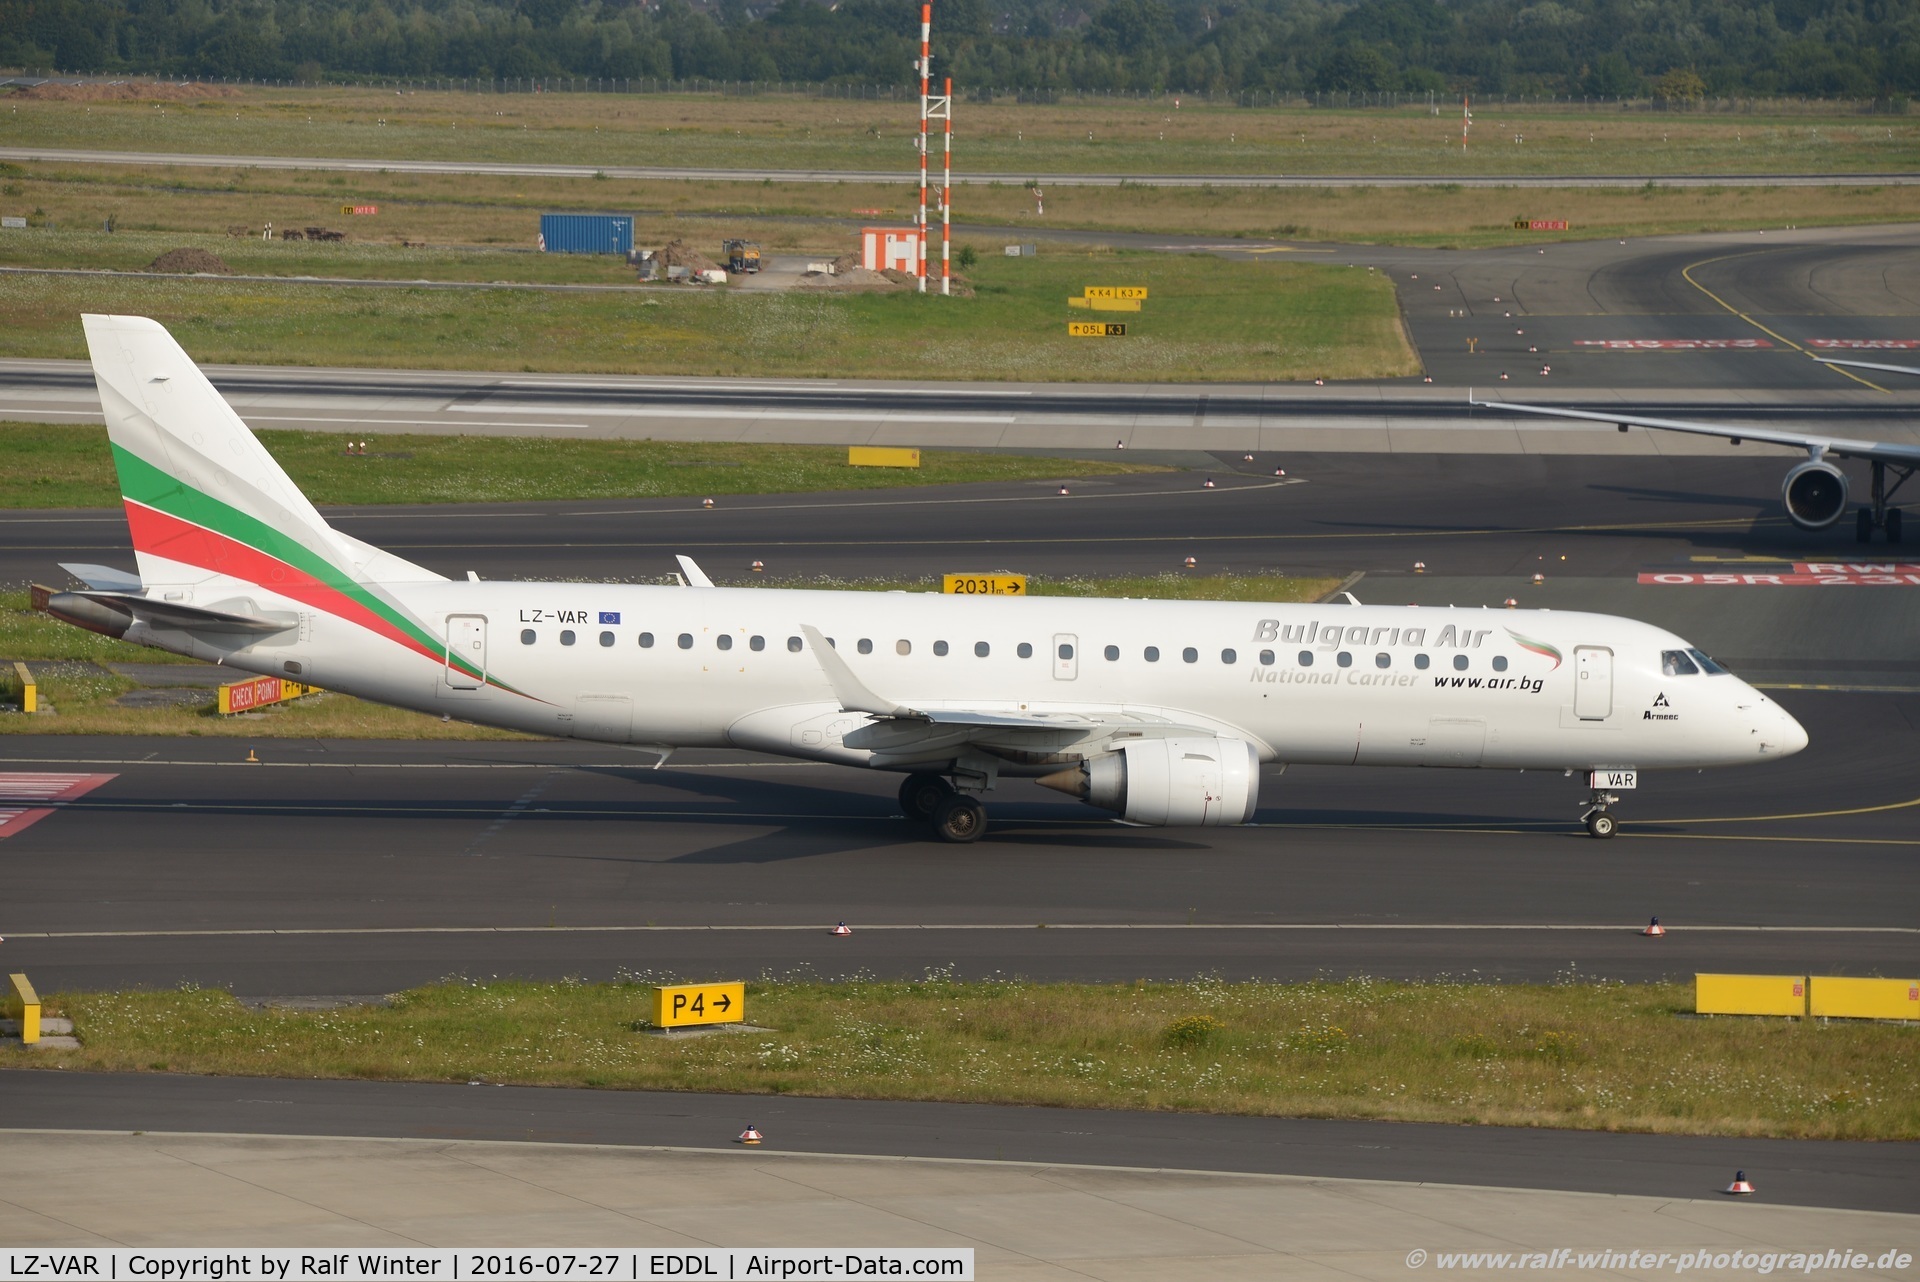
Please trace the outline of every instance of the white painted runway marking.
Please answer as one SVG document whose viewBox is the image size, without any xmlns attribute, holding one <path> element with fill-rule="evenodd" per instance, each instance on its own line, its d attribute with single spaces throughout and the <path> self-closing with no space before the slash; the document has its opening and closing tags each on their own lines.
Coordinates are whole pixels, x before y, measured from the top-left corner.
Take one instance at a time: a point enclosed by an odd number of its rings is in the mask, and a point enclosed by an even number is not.
<svg viewBox="0 0 1920 1282">
<path fill-rule="evenodd" d="M 0 839 L 15 835 L 52 814 L 60 806 L 85 794 L 117 777 L 112 774 L 30 772 L 0 773 Z"/>
<path fill-rule="evenodd" d="M 789 924 L 440 926 L 275 928 L 45 932 L 9 932 L 9 939 L 185 938 L 506 934 L 828 933 L 829 927 L 819 923 Z M 1375 923 L 1048 923 L 1044 927 L 1049 932 L 1233 932 L 1527 932 L 1640 934 L 1643 924 L 1505 924 L 1465 923 L 1389 924 Z M 1768 934 L 1920 935 L 1920 927 L 1852 926 L 1695 925 L 1677 929 L 1685 933 Z M 859 932 L 1034 932 L 1039 923 L 898 923 L 857 926 Z"/>
</svg>

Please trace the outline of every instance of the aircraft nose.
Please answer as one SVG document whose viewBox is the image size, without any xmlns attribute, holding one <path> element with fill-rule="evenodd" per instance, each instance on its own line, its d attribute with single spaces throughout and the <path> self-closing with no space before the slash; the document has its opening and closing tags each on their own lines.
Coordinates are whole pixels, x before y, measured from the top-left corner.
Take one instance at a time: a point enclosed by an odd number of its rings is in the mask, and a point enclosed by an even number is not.
<svg viewBox="0 0 1920 1282">
<path fill-rule="evenodd" d="M 1795 754 L 1806 748 L 1809 742 L 1809 737 L 1803 726 L 1776 703 L 1773 708 L 1778 719 L 1779 726 L 1777 732 L 1779 743 L 1776 755 L 1785 756 Z"/>
</svg>

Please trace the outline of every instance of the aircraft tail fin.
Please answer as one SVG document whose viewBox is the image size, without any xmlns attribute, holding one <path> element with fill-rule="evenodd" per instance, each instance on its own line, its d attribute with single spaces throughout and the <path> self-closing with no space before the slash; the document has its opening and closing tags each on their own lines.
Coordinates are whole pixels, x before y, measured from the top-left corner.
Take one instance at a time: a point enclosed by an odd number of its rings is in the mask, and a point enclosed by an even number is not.
<svg viewBox="0 0 1920 1282">
<path fill-rule="evenodd" d="M 85 315 L 83 321 L 142 581 L 146 584 L 192 584 L 216 578 L 238 579 L 291 595 L 295 585 L 323 586 L 335 591 L 383 579 L 437 579 L 441 577 L 334 531 L 162 325 L 145 317 Z"/>
</svg>

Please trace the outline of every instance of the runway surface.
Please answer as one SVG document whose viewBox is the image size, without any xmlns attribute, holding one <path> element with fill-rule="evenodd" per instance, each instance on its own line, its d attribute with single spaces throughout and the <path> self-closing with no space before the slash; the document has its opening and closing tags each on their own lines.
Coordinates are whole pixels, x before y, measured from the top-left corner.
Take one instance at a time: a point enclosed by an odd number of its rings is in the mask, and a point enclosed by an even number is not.
<svg viewBox="0 0 1920 1282">
<path fill-rule="evenodd" d="M 1449 185 L 1476 187 L 1638 187 L 1650 182 L 1679 187 L 1905 186 L 1920 183 L 1920 173 L 1893 171 L 1881 173 L 1786 174 L 1391 175 L 955 172 L 953 185 L 1025 185 L 1117 187 L 1124 185 L 1191 187 L 1417 187 Z M 906 176 L 900 171 L 745 169 L 319 157 L 257 156 L 17 147 L 0 147 L 0 160 L 332 171 L 452 174 L 718 182 L 785 183 L 900 182 Z"/>
<path fill-rule="evenodd" d="M 869 1154 L 1002 1163 L 1057 1163 L 1163 1172 L 1183 1169 L 1695 1199 L 1713 1196 L 1737 1168 L 1751 1172 L 1762 1204 L 1912 1213 L 1919 1211 L 1913 1145 L 1647 1135 L 955 1104 L 422 1084 L 13 1071 L 0 1079 L 15 1112 L 76 1130 L 424 1138 L 723 1150 L 748 1121 L 769 1136 L 768 1153 Z"/>
</svg>

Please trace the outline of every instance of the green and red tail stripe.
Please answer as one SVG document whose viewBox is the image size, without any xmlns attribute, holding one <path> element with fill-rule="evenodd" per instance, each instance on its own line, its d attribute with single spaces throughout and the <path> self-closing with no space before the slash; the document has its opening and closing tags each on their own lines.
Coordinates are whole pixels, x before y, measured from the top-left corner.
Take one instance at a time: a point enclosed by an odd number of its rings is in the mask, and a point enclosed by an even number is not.
<svg viewBox="0 0 1920 1282">
<path fill-rule="evenodd" d="M 456 668 L 479 679 L 483 674 L 459 656 L 449 654 L 441 640 L 403 611 L 354 579 L 349 573 L 303 543 L 185 483 L 117 445 L 113 447 L 134 547 L 138 551 L 254 583 L 368 630 L 437 663 L 451 662 Z"/>
</svg>

